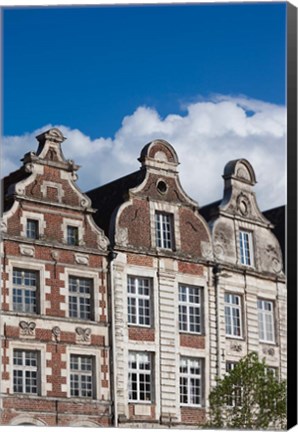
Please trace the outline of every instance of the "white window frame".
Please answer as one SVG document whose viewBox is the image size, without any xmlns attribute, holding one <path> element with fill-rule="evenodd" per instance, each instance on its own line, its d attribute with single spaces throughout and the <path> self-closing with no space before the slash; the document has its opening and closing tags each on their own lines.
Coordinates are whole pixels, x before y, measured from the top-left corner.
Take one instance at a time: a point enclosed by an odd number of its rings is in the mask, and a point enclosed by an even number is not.
<svg viewBox="0 0 298 432">
<path fill-rule="evenodd" d="M 180 356 L 180 382 L 179 386 L 180 402 L 180 406 L 186 406 L 203 407 L 204 402 L 203 397 L 203 388 L 204 366 L 204 360 L 201 358 L 192 357 L 184 356 Z M 194 363 L 197 363 L 196 367 L 201 371 L 197 374 L 191 372 L 191 368 Z M 184 387 L 184 384 L 182 384 L 182 380 L 186 380 L 187 394 L 182 393 L 182 387 Z M 198 389 L 198 393 L 194 393 L 194 380 L 199 380 L 199 386 L 195 386 L 195 389 Z M 183 362 L 187 362 L 186 363 L 187 372 L 181 372 L 181 367 L 183 367 Z M 187 398 L 187 402 L 181 402 L 184 394 Z M 199 399 L 199 402 L 194 402 L 195 397 Z"/>
<path fill-rule="evenodd" d="M 94 308 L 95 310 L 94 303 L 94 279 L 86 276 L 71 275 L 71 273 L 68 277 L 68 286 L 69 290 L 68 297 L 68 316 L 75 319 L 90 321 L 94 321 Z M 80 309 L 80 299 L 89 299 L 90 311 L 90 316 L 86 318 L 87 317 L 82 316 L 82 312 Z M 80 288 L 80 281 L 85 280 L 90 282 L 90 294 L 85 293 L 81 293 Z M 76 299 L 77 309 L 77 314 L 73 315 L 70 313 L 71 309 L 71 303 L 70 298 L 73 297 Z M 71 279 L 75 279 L 77 291 L 71 291 Z"/>
<path fill-rule="evenodd" d="M 227 292 L 224 295 L 224 304 L 225 326 L 225 333 L 227 337 L 243 339 L 243 328 L 242 319 L 243 321 L 242 312 L 242 299 L 241 295 L 233 293 Z M 235 324 L 235 319 L 239 321 L 239 326 Z M 238 304 L 232 300 L 238 298 Z M 227 329 L 228 327 L 231 329 L 231 333 L 228 333 Z M 236 330 L 239 328 L 240 335 Z M 226 313 L 228 309 L 229 313 Z"/>
<path fill-rule="evenodd" d="M 96 399 L 96 389 L 94 384 L 95 382 L 95 368 L 96 360 L 94 355 L 90 354 L 81 354 L 71 353 L 69 358 L 70 366 L 69 364 L 70 374 L 69 386 L 70 388 L 70 397 L 77 398 L 92 399 Z M 91 377 L 90 384 L 90 389 L 91 395 L 89 396 L 83 394 L 84 390 L 82 385 L 84 382 L 84 377 Z M 77 376 L 78 381 L 79 385 L 78 391 L 78 395 L 72 394 L 72 376 Z M 82 368 L 82 359 L 86 359 L 90 360 L 91 369 L 85 370 Z M 76 358 L 78 361 L 78 369 L 72 369 L 72 358 Z"/>
<path fill-rule="evenodd" d="M 39 239 L 39 221 L 36 219 L 34 219 L 28 218 L 26 222 L 26 238 L 33 240 Z M 34 228 L 34 230 L 32 230 L 32 229 L 32 224 Z"/>
<path fill-rule="evenodd" d="M 24 266 L 12 266 L 12 311 L 29 314 L 40 314 L 40 305 L 39 301 L 40 295 L 40 288 L 39 290 L 40 282 L 40 274 L 38 271 L 30 269 L 25 269 Z M 23 307 L 20 310 L 15 308 L 14 297 L 15 297 L 14 292 L 16 289 L 21 291 L 22 302 L 15 304 L 19 304 Z M 26 273 L 30 274 L 30 273 L 35 275 L 36 285 L 29 285 L 25 283 L 26 278 L 25 277 Z M 33 304 L 32 302 L 28 303 L 29 308 L 26 311 L 26 293 L 32 293 L 32 291 L 35 295 Z M 20 285 L 14 283 L 14 275 L 16 271 L 21 272 L 21 277 L 22 281 Z"/>
<path fill-rule="evenodd" d="M 162 249 L 170 250 L 174 250 L 175 246 L 174 235 L 174 215 L 171 213 L 160 211 L 155 211 L 155 231 L 156 247 Z"/>
<path fill-rule="evenodd" d="M 84 229 L 82 220 L 64 218 L 63 221 L 62 225 L 63 239 L 63 243 L 71 247 L 72 246 L 80 246 L 84 245 L 83 239 L 85 230 Z M 68 227 L 78 228 L 78 235 L 77 244 L 68 244 Z"/>
<path fill-rule="evenodd" d="M 203 297 L 203 288 L 199 286 L 191 285 L 189 284 L 179 283 L 178 287 L 179 293 L 179 331 L 182 333 L 186 333 L 203 334 L 203 324 L 204 320 L 203 315 L 203 306 L 204 302 Z M 190 300 L 191 296 L 190 291 L 192 289 L 198 290 L 198 302 L 191 302 Z M 181 291 L 184 287 L 186 290 L 186 300 L 181 300 Z M 182 315 L 186 315 L 186 322 L 185 322 L 181 319 L 183 308 L 187 312 Z M 195 320 L 199 321 L 195 323 L 191 322 L 191 316 L 193 316 Z M 199 329 L 197 330 L 191 330 L 191 326 L 197 327 L 198 325 Z M 191 313 L 192 308 L 199 311 Z M 186 328 L 185 330 L 182 326 L 186 323 Z"/>
<path fill-rule="evenodd" d="M 12 375 L 13 383 L 13 393 L 16 394 L 37 395 L 36 396 L 40 395 L 40 383 L 41 379 L 40 374 L 40 355 L 38 350 L 30 349 L 25 349 L 15 348 L 13 351 L 13 371 Z M 15 372 L 21 372 L 21 378 L 20 376 L 22 391 L 15 390 Z M 36 364 L 35 366 L 26 364 L 28 360 L 27 354 L 33 354 L 35 358 Z M 16 351 L 21 352 L 21 365 L 15 364 L 15 357 Z M 34 379 L 36 382 L 36 391 L 26 391 L 27 386 L 29 380 L 30 384 L 29 385 L 31 389 L 34 385 L 32 383 Z M 27 373 L 31 374 L 35 374 L 35 377 L 31 376 L 27 376 Z"/>
<path fill-rule="evenodd" d="M 241 407 L 242 405 L 242 387 L 239 385 L 233 385 L 233 393 L 228 396 L 227 399 L 227 405 L 231 407 Z M 236 366 L 238 362 L 232 361 L 226 361 L 226 373 L 230 373 Z"/>
<path fill-rule="evenodd" d="M 253 252 L 253 236 L 252 232 L 247 230 L 241 229 L 239 229 L 239 246 L 240 260 L 241 264 L 248 267 L 253 267 L 254 265 Z"/>
<path fill-rule="evenodd" d="M 26 238 L 30 238 L 28 237 L 27 236 L 27 221 L 29 220 L 36 221 L 38 225 L 38 235 L 37 239 L 41 239 L 44 235 L 44 231 L 46 226 L 46 222 L 44 219 L 44 215 L 33 212 L 31 212 L 23 211 L 20 219 L 22 227 L 21 236 Z"/>
<path fill-rule="evenodd" d="M 274 306 L 274 302 L 271 300 L 269 300 L 258 298 L 257 301 L 258 316 L 259 336 L 259 341 L 267 343 L 275 344 L 275 339 Z M 266 304 L 270 306 L 271 310 L 266 310 Z M 268 331 L 267 325 L 271 326 L 271 332 Z M 270 332 L 273 337 L 268 337 Z"/>
<path fill-rule="evenodd" d="M 128 356 L 128 401 L 131 403 L 140 403 L 149 404 L 153 402 L 153 381 L 154 383 L 153 374 L 153 353 L 146 351 L 129 351 Z M 150 399 L 142 399 L 141 383 L 149 383 L 150 388 L 149 392 Z M 134 399 L 132 396 L 132 374 L 136 374 L 136 389 L 137 397 Z M 143 359 L 146 359 L 146 363 L 149 363 L 149 369 L 145 369 L 141 367 Z M 132 369 L 131 363 L 136 362 L 136 367 Z M 144 397 L 146 397 L 146 393 L 147 392 L 143 391 Z"/>
<path fill-rule="evenodd" d="M 153 282 L 152 278 L 148 277 L 144 277 L 131 275 L 127 275 L 127 304 L 128 324 L 134 326 L 151 327 L 153 322 L 152 317 L 152 306 L 153 286 Z M 142 290 L 141 281 L 148 281 L 148 287 L 149 294 L 141 294 L 138 290 Z M 135 317 L 135 322 L 133 322 L 132 315 L 134 315 L 128 311 L 132 308 L 134 307 L 136 312 Z M 130 292 L 130 286 L 134 285 L 135 289 L 135 293 Z M 142 314 L 141 309 L 148 310 L 148 314 Z M 148 303 L 148 308 L 145 308 L 145 303 Z M 150 322 L 146 323 L 145 322 L 147 318 Z M 130 282 L 134 280 L 134 284 Z M 142 324 L 142 318 L 144 322 Z M 134 301 L 136 303 L 133 305 Z"/>
</svg>

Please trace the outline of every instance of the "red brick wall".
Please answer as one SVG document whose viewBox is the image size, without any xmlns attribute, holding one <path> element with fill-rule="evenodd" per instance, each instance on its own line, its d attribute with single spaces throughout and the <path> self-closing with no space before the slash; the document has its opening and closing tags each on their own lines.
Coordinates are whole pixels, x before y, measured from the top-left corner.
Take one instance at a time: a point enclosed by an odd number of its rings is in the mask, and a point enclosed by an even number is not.
<svg viewBox="0 0 298 432">
<path fill-rule="evenodd" d="M 186 334 L 181 333 L 180 336 L 180 346 L 193 348 L 197 348 L 204 349 L 205 347 L 205 336 L 200 335 Z"/>
<path fill-rule="evenodd" d="M 135 327 L 132 326 L 128 328 L 129 334 L 129 338 L 130 340 L 143 341 L 154 341 L 155 339 L 155 332 L 154 328 L 151 328 Z"/>
<path fill-rule="evenodd" d="M 204 408 L 190 407 L 181 407 L 181 422 L 185 424 L 198 425 L 204 424 L 206 420 L 206 412 Z"/>
<path fill-rule="evenodd" d="M 146 200 L 134 199 L 133 204 L 125 208 L 122 212 L 119 219 L 119 227 L 123 227 L 128 229 L 128 244 L 131 245 L 148 249 L 151 247 L 150 219 L 149 208 L 149 204 Z"/>
<path fill-rule="evenodd" d="M 201 220 L 195 215 L 191 209 L 187 208 L 180 208 L 179 212 L 180 226 L 181 249 L 183 253 L 193 255 L 197 257 L 201 257 L 201 241 L 209 241 L 207 229 Z"/>
<path fill-rule="evenodd" d="M 153 258 L 145 255 L 141 255 L 127 254 L 127 264 L 133 265 L 144 266 L 153 267 Z"/>
<path fill-rule="evenodd" d="M 187 262 L 179 261 L 178 262 L 178 269 L 179 273 L 185 273 L 193 275 L 203 276 L 204 272 L 204 267 L 201 265 Z"/>
</svg>

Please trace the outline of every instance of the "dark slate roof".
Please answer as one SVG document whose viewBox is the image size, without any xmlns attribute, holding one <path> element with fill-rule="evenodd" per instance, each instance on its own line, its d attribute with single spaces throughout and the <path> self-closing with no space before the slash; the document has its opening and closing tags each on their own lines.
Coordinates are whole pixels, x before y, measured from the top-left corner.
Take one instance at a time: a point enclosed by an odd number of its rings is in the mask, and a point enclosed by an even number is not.
<svg viewBox="0 0 298 432">
<path fill-rule="evenodd" d="M 215 217 L 218 215 L 218 208 L 220 205 L 222 201 L 223 200 L 218 200 L 214 202 L 199 208 L 199 212 L 205 219 L 208 223 Z"/>
<path fill-rule="evenodd" d="M 26 172 L 23 166 L 21 168 L 11 173 L 7 176 L 2 179 L 1 184 L 3 195 L 2 195 L 4 200 L 3 205 L 3 210 L 4 212 L 8 210 L 11 206 L 13 202 L 13 196 L 9 194 L 8 196 L 10 186 L 12 186 L 20 181 L 25 179 L 31 175 L 31 173 Z"/>
<path fill-rule="evenodd" d="M 86 192 L 86 194 L 92 201 L 92 207 L 98 211 L 93 216 L 95 221 L 99 227 L 103 229 L 106 235 L 109 236 L 110 221 L 114 210 L 127 200 L 129 189 L 133 188 L 140 184 L 144 180 L 146 172 L 144 169 L 140 169 L 140 170 L 102 186 Z"/>
<path fill-rule="evenodd" d="M 282 252 L 283 258 L 283 262 L 285 259 L 285 205 L 278 207 L 264 211 L 263 213 L 264 215 L 274 226 L 273 232 L 277 238 L 280 244 Z"/>
</svg>

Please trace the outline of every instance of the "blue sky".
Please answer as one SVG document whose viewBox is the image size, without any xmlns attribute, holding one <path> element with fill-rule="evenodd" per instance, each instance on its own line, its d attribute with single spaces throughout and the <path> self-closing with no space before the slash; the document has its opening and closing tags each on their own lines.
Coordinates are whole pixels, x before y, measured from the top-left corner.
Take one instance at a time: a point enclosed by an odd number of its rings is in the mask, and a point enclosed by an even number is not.
<svg viewBox="0 0 298 432">
<path fill-rule="evenodd" d="M 186 148 L 195 146 L 191 139 L 183 146 L 179 133 L 170 133 L 165 119 L 192 120 L 198 125 L 205 113 L 198 109 L 199 120 L 191 116 L 190 107 L 206 107 L 203 103 L 212 103 L 216 109 L 224 109 L 223 100 L 243 110 L 247 127 L 245 136 L 250 135 L 253 140 L 245 142 L 239 156 L 254 157 L 255 151 L 252 142 L 264 147 L 261 138 L 265 131 L 256 132 L 250 123 L 250 117 L 257 113 L 272 119 L 271 108 L 280 115 L 277 121 L 278 128 L 285 119 L 285 37 L 286 3 L 219 4 L 92 7 L 5 8 L 3 15 L 3 115 L 3 133 L 6 139 L 7 170 L 14 168 L 29 146 L 28 137 L 48 125 L 61 126 L 74 141 L 81 139 L 84 152 L 78 144 L 68 144 L 68 158 L 79 157 L 78 163 L 90 167 L 91 160 L 86 159 L 91 150 L 101 158 L 103 149 L 110 148 L 105 155 L 107 161 L 122 144 L 135 161 L 147 139 L 160 138 L 171 139 L 182 155 L 186 154 Z M 109 180 L 108 173 L 87 179 L 82 168 L 81 188 L 87 189 Z M 274 150 L 278 159 L 284 153 L 285 135 L 277 132 Z M 122 167 L 115 170 L 115 177 L 136 169 L 123 156 Z M 234 122 L 229 136 L 217 134 L 219 140 L 228 143 L 228 138 L 235 135 Z M 220 179 L 226 160 L 220 160 L 215 175 Z M 204 149 L 210 145 L 216 155 L 216 145 L 211 146 L 209 133 Z M 207 122 L 216 122 L 219 113 L 207 118 Z M 151 123 L 153 112 L 157 115 L 159 123 Z M 146 132 L 139 127 L 143 121 L 148 125 Z M 34 151 L 36 144 L 33 137 L 29 148 Z M 237 157 L 236 143 L 230 157 Z M 257 168 L 261 167 L 260 154 L 256 158 Z M 212 194 L 202 200 L 211 202 Z M 19 140 L 18 145 L 13 144 L 12 137 Z M 129 147 L 135 136 L 138 142 Z M 285 200 L 280 194 L 278 203 Z M 221 193 L 220 182 L 216 192 Z M 241 144 L 243 130 L 238 141 Z M 198 129 L 198 138 L 203 130 Z M 196 151 L 200 152 L 199 142 Z"/>
</svg>

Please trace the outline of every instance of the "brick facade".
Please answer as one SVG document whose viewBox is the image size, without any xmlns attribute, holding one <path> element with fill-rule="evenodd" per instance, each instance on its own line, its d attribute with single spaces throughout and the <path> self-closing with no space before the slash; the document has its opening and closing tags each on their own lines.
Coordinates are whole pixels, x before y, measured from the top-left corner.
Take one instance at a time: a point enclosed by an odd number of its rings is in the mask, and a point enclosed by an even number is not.
<svg viewBox="0 0 298 432">
<path fill-rule="evenodd" d="M 93 221 L 90 200 L 80 192 L 75 183 L 77 166 L 64 159 L 60 144 L 64 139 L 59 130 L 53 129 L 38 137 L 39 147 L 38 152 L 25 155 L 23 168 L 4 179 L 5 197 L 5 211 L 3 219 L 2 266 L 2 300 L 1 333 L 3 338 L 2 351 L 2 379 L 3 407 L 0 424 L 30 424 L 52 426 L 109 426 L 112 419 L 111 406 L 108 320 L 107 255 L 108 240 Z M 81 356 L 92 359 L 91 376 L 95 382 L 90 395 L 72 395 L 70 361 L 71 356 Z M 26 372 L 26 362 L 22 359 L 24 371 L 18 371 L 14 358 L 16 353 L 20 356 L 32 353 L 37 355 L 37 366 L 32 366 L 33 372 Z M 91 291 L 80 298 L 80 292 L 70 293 L 71 278 L 77 281 L 88 281 Z M 67 233 L 68 226 L 75 227 L 77 235 L 72 245 L 68 244 Z M 28 233 L 28 221 L 36 221 L 37 231 L 32 239 Z M 76 308 L 84 300 L 88 310 L 85 316 L 80 316 Z M 35 310 L 28 310 L 28 295 L 34 296 Z M 24 374 L 31 374 L 32 389 L 27 389 Z M 25 285 L 30 285 L 30 277 L 36 281 L 28 290 Z"/>
<path fill-rule="evenodd" d="M 1 321 L 2 392 L 3 396 L 2 424 L 16 425 L 25 423 L 52 426 L 184 427 L 203 426 L 208 418 L 208 396 L 217 376 L 225 375 L 227 362 L 236 362 L 248 352 L 256 351 L 283 379 L 286 375 L 286 289 L 280 247 L 269 222 L 259 210 L 253 190 L 256 175 L 246 160 L 229 161 L 224 172 L 225 187 L 223 201 L 201 208 L 183 191 L 178 174 L 178 157 L 172 146 L 164 140 L 155 140 L 145 146 L 140 154 L 141 170 L 82 195 L 75 182 L 78 166 L 64 159 L 61 147 L 64 138 L 59 130 L 52 129 L 37 137 L 39 144 L 37 152 L 26 154 L 21 168 L 4 179 L 4 205 L 2 250 Z M 271 308 L 273 336 L 265 333 L 260 341 L 258 308 L 263 301 Z M 36 387 L 31 376 L 31 389 L 25 390 L 21 366 L 27 355 L 33 358 L 30 373 L 38 375 Z M 229 327 L 227 309 L 236 306 L 240 319 Z M 38 226 L 38 237 L 32 238 L 28 232 L 28 223 L 31 230 Z M 86 395 L 83 390 L 82 379 L 86 381 Z"/>
</svg>

